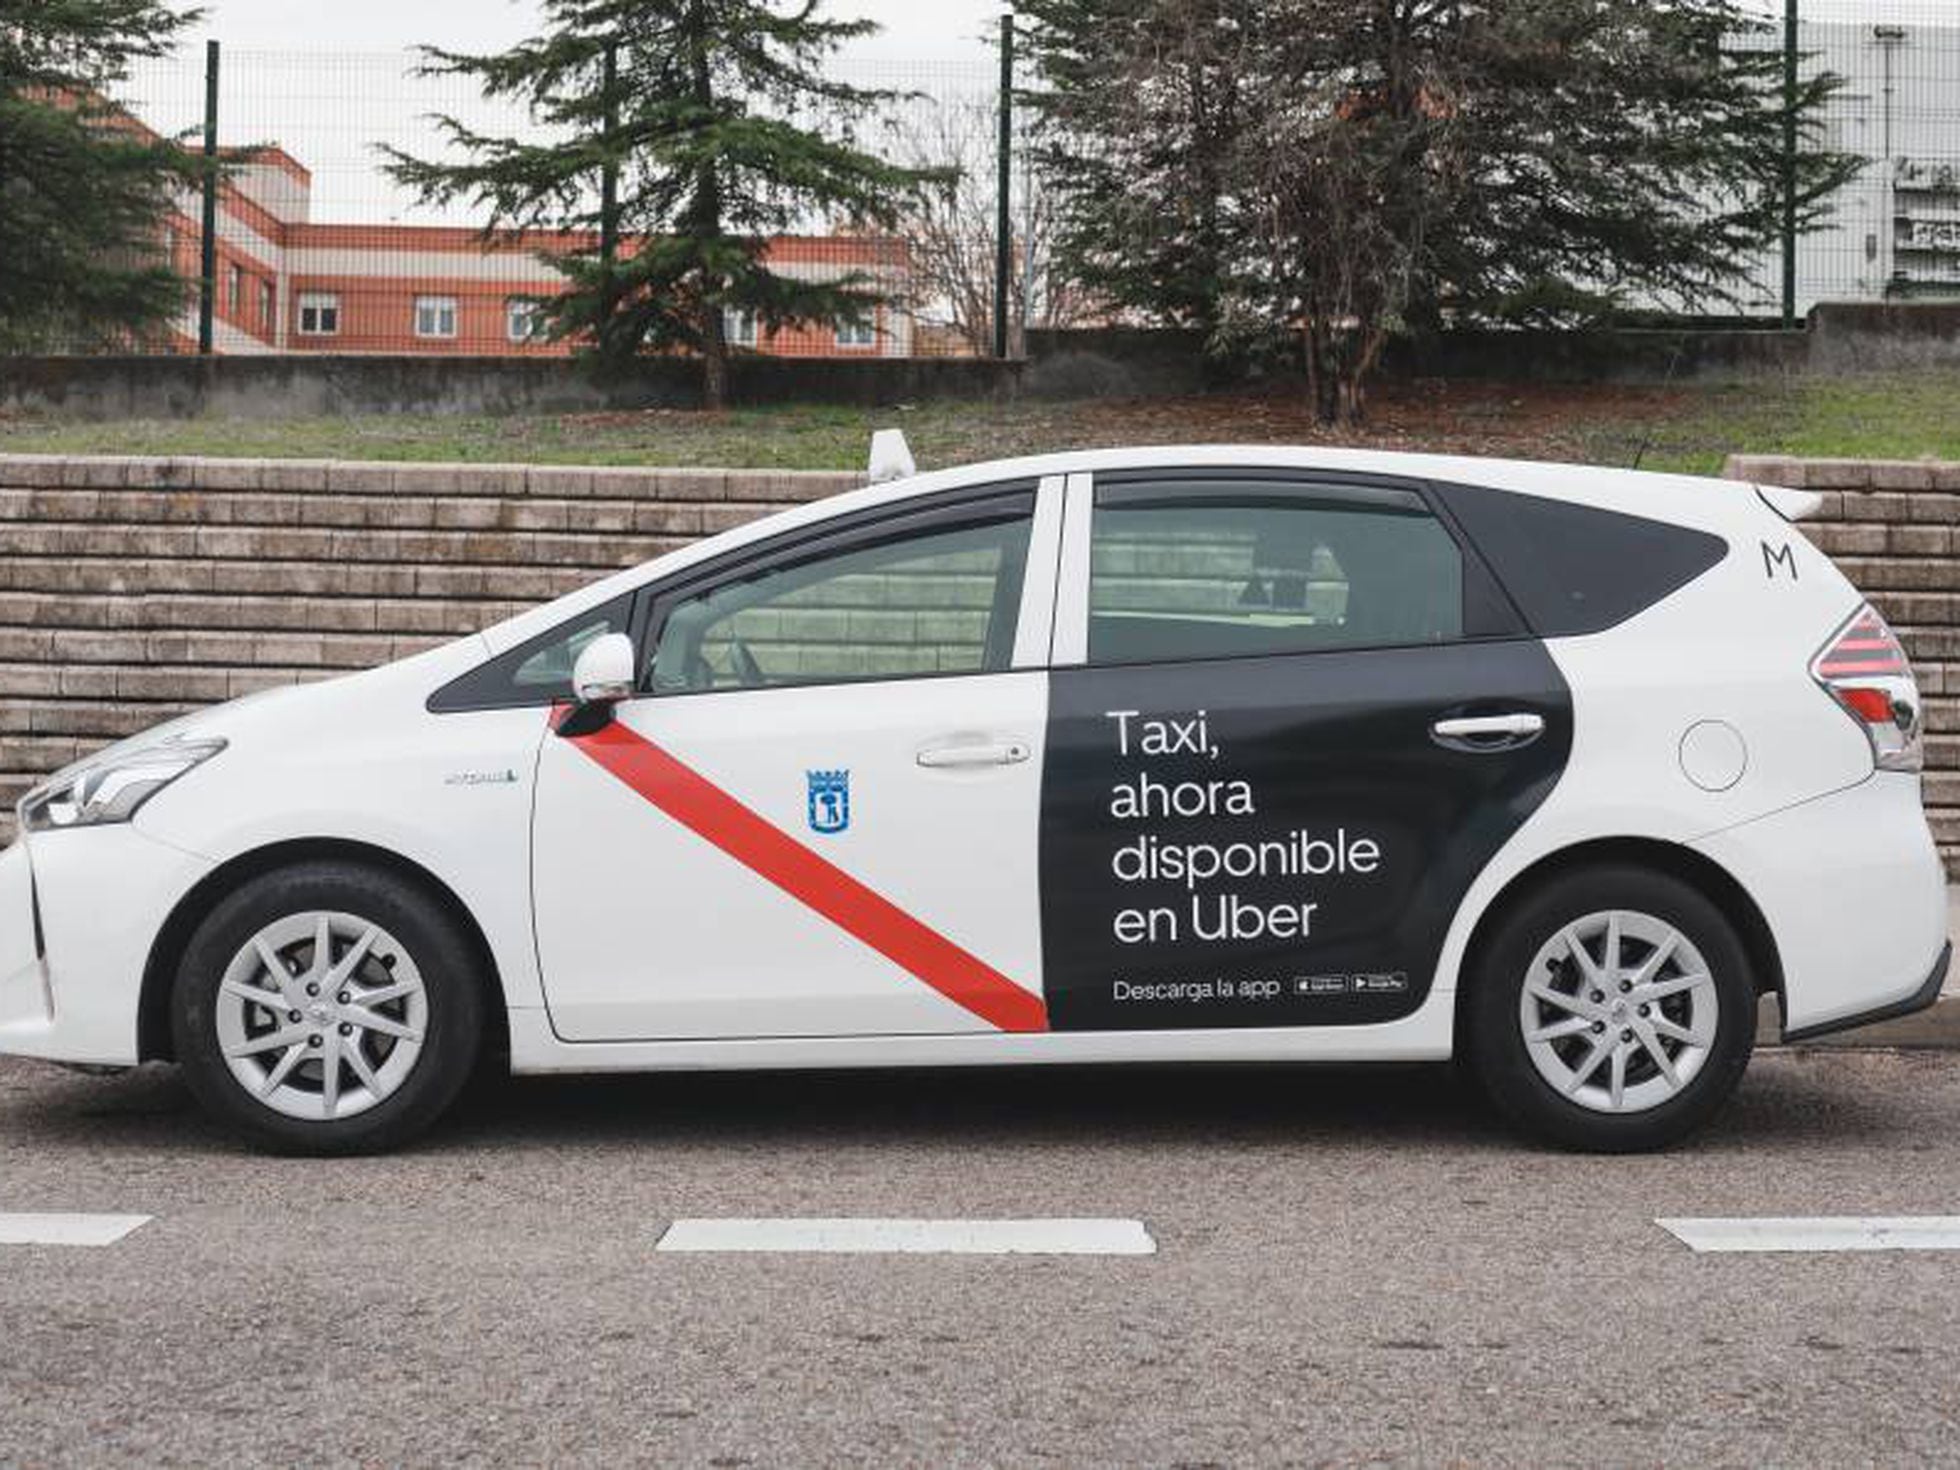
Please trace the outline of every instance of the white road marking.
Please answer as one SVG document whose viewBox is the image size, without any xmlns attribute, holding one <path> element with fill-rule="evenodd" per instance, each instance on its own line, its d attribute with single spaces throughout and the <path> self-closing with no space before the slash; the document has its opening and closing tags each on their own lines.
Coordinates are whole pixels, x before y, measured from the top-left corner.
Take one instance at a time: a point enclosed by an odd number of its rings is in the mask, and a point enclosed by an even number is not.
<svg viewBox="0 0 1960 1470">
<path fill-rule="evenodd" d="M 1916 1217 L 1794 1217 L 1657 1219 L 1657 1223 L 1696 1252 L 1856 1252 L 1918 1250 L 1960 1250 L 1960 1216 L 1920 1216 Z"/>
<path fill-rule="evenodd" d="M 147 1215 L 77 1214 L 61 1213 L 0 1213 L 0 1246 L 37 1245 L 83 1247 L 102 1247 L 116 1243 L 151 1220 Z"/>
<path fill-rule="evenodd" d="M 667 1252 L 739 1252 L 1106 1255 L 1154 1255 L 1157 1246 L 1141 1221 L 1130 1219 L 1056 1219 L 727 1218 L 675 1220 L 654 1248 Z"/>
</svg>

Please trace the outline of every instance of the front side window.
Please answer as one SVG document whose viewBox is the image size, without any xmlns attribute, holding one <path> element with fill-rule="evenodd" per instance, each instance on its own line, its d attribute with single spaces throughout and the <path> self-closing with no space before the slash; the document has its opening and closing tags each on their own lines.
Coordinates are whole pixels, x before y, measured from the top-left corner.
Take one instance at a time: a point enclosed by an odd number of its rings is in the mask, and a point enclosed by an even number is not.
<svg viewBox="0 0 1960 1470">
<path fill-rule="evenodd" d="M 298 300 L 299 331 L 303 335 L 336 335 L 339 329 L 340 299 L 334 293 L 300 293 Z"/>
<path fill-rule="evenodd" d="M 430 699 L 428 707 L 436 713 L 543 705 L 571 698 L 573 671 L 580 652 L 606 633 L 628 631 L 632 598 L 621 597 L 534 638 L 445 686 Z"/>
<path fill-rule="evenodd" d="M 1010 666 L 1030 533 L 1029 515 L 1013 512 L 978 523 L 948 526 L 942 519 L 914 533 L 855 540 L 838 549 L 729 578 L 678 597 L 666 611 L 654 647 L 647 683 L 656 695 L 999 671 Z"/>
<path fill-rule="evenodd" d="M 1091 664 L 1123 664 L 1442 643 L 1464 637 L 1464 560 L 1453 538 L 1413 491 L 1344 489 L 1274 482 L 1201 482 L 1099 488 L 1092 524 L 1088 657 Z"/>
<path fill-rule="evenodd" d="M 415 304 L 415 335 L 426 338 L 454 338 L 457 334 L 458 303 L 455 298 L 442 296 L 423 296 L 417 298 Z"/>
<path fill-rule="evenodd" d="M 859 320 L 839 320 L 836 326 L 836 341 L 839 348 L 854 349 L 870 348 L 876 346 L 876 330 L 874 321 L 868 316 Z"/>
</svg>

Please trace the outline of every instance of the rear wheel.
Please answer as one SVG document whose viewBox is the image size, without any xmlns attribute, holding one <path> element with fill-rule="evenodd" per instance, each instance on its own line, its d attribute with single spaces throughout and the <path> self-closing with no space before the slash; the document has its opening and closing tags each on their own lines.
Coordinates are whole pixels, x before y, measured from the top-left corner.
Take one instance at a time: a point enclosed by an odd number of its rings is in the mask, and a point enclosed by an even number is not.
<svg viewBox="0 0 1960 1470">
<path fill-rule="evenodd" d="M 1757 994 L 1746 951 L 1733 926 L 1703 893 L 1669 874 L 1617 865 L 1576 872 L 1553 880 L 1511 909 L 1482 951 L 1468 1002 L 1468 1051 L 1479 1080 L 1500 1109 L 1522 1128 L 1563 1146 L 1611 1152 L 1663 1147 L 1705 1124 L 1731 1096 L 1752 1054 Z"/>
<path fill-rule="evenodd" d="M 172 1000 L 176 1051 L 193 1091 L 210 1110 L 262 1145 L 289 1152 L 350 1153 L 392 1148 L 422 1131 L 446 1109 L 470 1074 L 484 1028 L 471 948 L 444 911 L 416 887 L 384 872 L 353 864 L 327 862 L 298 865 L 255 878 L 220 903 L 198 928 L 185 953 Z"/>
</svg>

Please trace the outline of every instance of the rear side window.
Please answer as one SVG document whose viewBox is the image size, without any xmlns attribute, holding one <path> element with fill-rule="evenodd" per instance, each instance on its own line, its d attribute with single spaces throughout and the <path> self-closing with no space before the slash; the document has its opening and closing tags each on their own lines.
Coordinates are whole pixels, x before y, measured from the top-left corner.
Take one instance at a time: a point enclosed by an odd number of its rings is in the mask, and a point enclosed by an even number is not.
<svg viewBox="0 0 1960 1470">
<path fill-rule="evenodd" d="M 1727 543 L 1718 536 L 1664 522 L 1531 495 L 1472 487 L 1439 484 L 1433 487 L 1502 583 L 1535 633 L 1543 637 L 1575 636 L 1607 630 L 1656 603 L 1718 564 L 1727 553 Z"/>
<path fill-rule="evenodd" d="M 1107 486 L 1098 490 L 1091 535 L 1089 663 L 1104 665 L 1446 643 L 1464 637 L 1464 558 L 1449 532 L 1411 491 L 1242 482 L 1225 484 Z"/>
</svg>

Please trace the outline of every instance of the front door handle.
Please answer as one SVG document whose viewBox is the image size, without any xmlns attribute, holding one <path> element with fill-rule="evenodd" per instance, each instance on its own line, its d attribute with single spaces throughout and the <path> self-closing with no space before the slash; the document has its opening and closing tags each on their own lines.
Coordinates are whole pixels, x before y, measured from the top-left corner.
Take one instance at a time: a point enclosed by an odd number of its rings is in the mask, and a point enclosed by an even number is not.
<svg viewBox="0 0 1960 1470">
<path fill-rule="evenodd" d="M 917 765 L 929 769 L 950 769 L 1013 765 L 1031 759 L 1032 749 L 1025 741 L 1000 741 L 947 744 L 923 748 L 917 754 Z"/>
<path fill-rule="evenodd" d="M 1453 717 L 1437 720 L 1430 729 L 1436 742 L 1450 748 L 1473 752 L 1502 751 L 1529 744 L 1543 734 L 1547 724 L 1544 717 L 1535 713 L 1516 712 L 1494 715 Z"/>
</svg>

